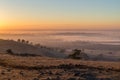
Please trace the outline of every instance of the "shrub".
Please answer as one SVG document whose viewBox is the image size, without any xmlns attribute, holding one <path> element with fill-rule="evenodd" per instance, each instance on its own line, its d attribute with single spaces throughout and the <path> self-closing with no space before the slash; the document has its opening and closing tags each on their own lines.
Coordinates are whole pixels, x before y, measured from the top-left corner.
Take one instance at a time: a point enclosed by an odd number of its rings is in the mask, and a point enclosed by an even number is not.
<svg viewBox="0 0 120 80">
<path fill-rule="evenodd" d="M 5 51 L 9 54 L 14 54 L 14 52 L 10 49 L 9 49 Z"/>
<path fill-rule="evenodd" d="M 71 54 L 67 57 L 69 58 L 76 59 L 80 59 L 80 57 L 77 57 L 81 54 L 81 50 L 75 49 L 74 51 L 73 49 L 73 54 Z"/>
</svg>

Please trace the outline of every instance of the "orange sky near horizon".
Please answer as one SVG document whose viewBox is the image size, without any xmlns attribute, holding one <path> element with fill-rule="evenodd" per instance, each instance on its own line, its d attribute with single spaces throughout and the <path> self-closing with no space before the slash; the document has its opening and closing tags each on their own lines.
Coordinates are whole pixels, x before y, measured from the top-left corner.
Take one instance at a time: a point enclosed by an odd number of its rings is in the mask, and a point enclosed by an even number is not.
<svg viewBox="0 0 120 80">
<path fill-rule="evenodd" d="M 28 16 L 23 18 L 23 16 L 21 17 L 10 17 L 13 15 L 9 16 L 5 15 L 6 16 L 2 15 L 2 17 L 0 19 L 0 29 L 120 29 L 120 22 L 119 20 L 115 20 L 111 18 L 107 19 L 102 20 L 104 19 L 99 17 L 94 16 L 90 16 L 84 17 L 85 16 L 75 17 L 77 16 L 73 17 L 69 17 L 71 16 L 66 17 L 62 17 L 50 18 L 44 18 L 38 19 L 40 18 L 30 17 L 28 14 Z M 94 19 L 91 19 L 92 18 Z"/>
<path fill-rule="evenodd" d="M 14 20 L 12 21 L 7 21 L 9 22 L 5 21 L 0 21 L 0 29 L 118 29 L 120 28 L 120 24 L 119 22 L 109 21 L 94 21 L 90 20 L 92 21 L 88 20 L 87 22 L 87 20 L 79 21 L 81 20 L 77 21 L 63 20 L 59 21 L 59 20 L 54 21 L 56 20 L 52 21 L 48 20 L 48 21 L 41 20 L 41 21 L 28 20 L 22 21 L 24 20 L 19 21 L 21 20 Z"/>
</svg>

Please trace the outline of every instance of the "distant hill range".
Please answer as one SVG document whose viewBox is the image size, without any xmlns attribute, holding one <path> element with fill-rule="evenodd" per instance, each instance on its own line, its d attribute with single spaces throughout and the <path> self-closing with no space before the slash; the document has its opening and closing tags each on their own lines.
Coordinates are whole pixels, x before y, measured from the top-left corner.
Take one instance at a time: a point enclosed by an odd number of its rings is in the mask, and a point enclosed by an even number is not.
<svg viewBox="0 0 120 80">
<path fill-rule="evenodd" d="M 18 54 L 33 54 L 43 56 L 51 57 L 60 58 L 64 58 L 66 55 L 63 53 L 59 51 L 61 50 L 56 50 L 53 48 L 49 48 L 45 46 L 38 45 L 34 45 L 27 43 L 29 42 L 25 43 L 25 41 L 23 42 L 11 40 L 4 40 L 0 39 L 0 52 L 2 53 L 6 53 L 8 49 L 12 50 L 13 53 Z"/>
</svg>

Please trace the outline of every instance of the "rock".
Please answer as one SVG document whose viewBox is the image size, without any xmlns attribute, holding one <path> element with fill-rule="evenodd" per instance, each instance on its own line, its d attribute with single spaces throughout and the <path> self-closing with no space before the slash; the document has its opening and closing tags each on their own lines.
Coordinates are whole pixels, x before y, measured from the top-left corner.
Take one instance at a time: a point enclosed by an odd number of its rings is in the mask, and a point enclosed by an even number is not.
<svg viewBox="0 0 120 80">
<path fill-rule="evenodd" d="M 12 77 L 16 77 L 14 74 Z"/>
<path fill-rule="evenodd" d="M 40 80 L 38 78 L 34 78 L 33 80 Z"/>
<path fill-rule="evenodd" d="M 80 73 L 78 72 L 73 75 L 75 76 L 80 76 Z"/>
<path fill-rule="evenodd" d="M 13 69 L 7 69 L 8 73 L 9 72 Z"/>
<path fill-rule="evenodd" d="M 87 80 L 96 80 L 95 76 L 91 73 L 85 73 L 87 74 L 82 74 L 81 77 L 85 78 Z"/>
<path fill-rule="evenodd" d="M 69 80 L 78 80 L 75 78 L 68 78 L 70 79 L 66 79 Z"/>
<path fill-rule="evenodd" d="M 80 76 L 81 74 L 81 72 L 76 70 L 74 72 L 74 76 Z"/>
<path fill-rule="evenodd" d="M 57 76 L 56 80 L 61 80 L 60 76 Z"/>
<path fill-rule="evenodd" d="M 40 73 L 39 71 L 40 75 L 44 75 L 44 72 L 40 71 Z"/>
<path fill-rule="evenodd" d="M 48 74 L 51 75 L 53 74 L 52 71 L 49 71 Z"/>
<path fill-rule="evenodd" d="M 52 80 L 52 79 L 48 77 L 46 80 Z"/>
<path fill-rule="evenodd" d="M 2 71 L 1 74 L 4 75 L 5 75 L 5 71 Z"/>
<path fill-rule="evenodd" d="M 54 74 L 60 76 L 63 74 L 57 72 L 57 73 Z"/>
<path fill-rule="evenodd" d="M 107 78 L 99 78 L 96 80 L 111 80 L 113 79 Z"/>
<path fill-rule="evenodd" d="M 24 75 L 23 71 L 20 71 L 20 75 L 24 76 Z"/>
</svg>

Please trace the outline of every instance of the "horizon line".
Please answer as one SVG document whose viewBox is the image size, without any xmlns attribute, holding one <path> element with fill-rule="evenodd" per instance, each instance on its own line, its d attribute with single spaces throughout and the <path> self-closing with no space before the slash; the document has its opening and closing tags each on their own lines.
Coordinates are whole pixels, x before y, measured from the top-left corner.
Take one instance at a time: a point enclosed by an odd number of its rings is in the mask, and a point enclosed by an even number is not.
<svg viewBox="0 0 120 80">
<path fill-rule="evenodd" d="M 16 31 L 14 30 L 21 31 L 85 31 L 83 30 L 90 31 L 120 31 L 120 29 L 39 29 L 35 28 L 37 29 L 1 29 L 0 31 Z"/>
</svg>

